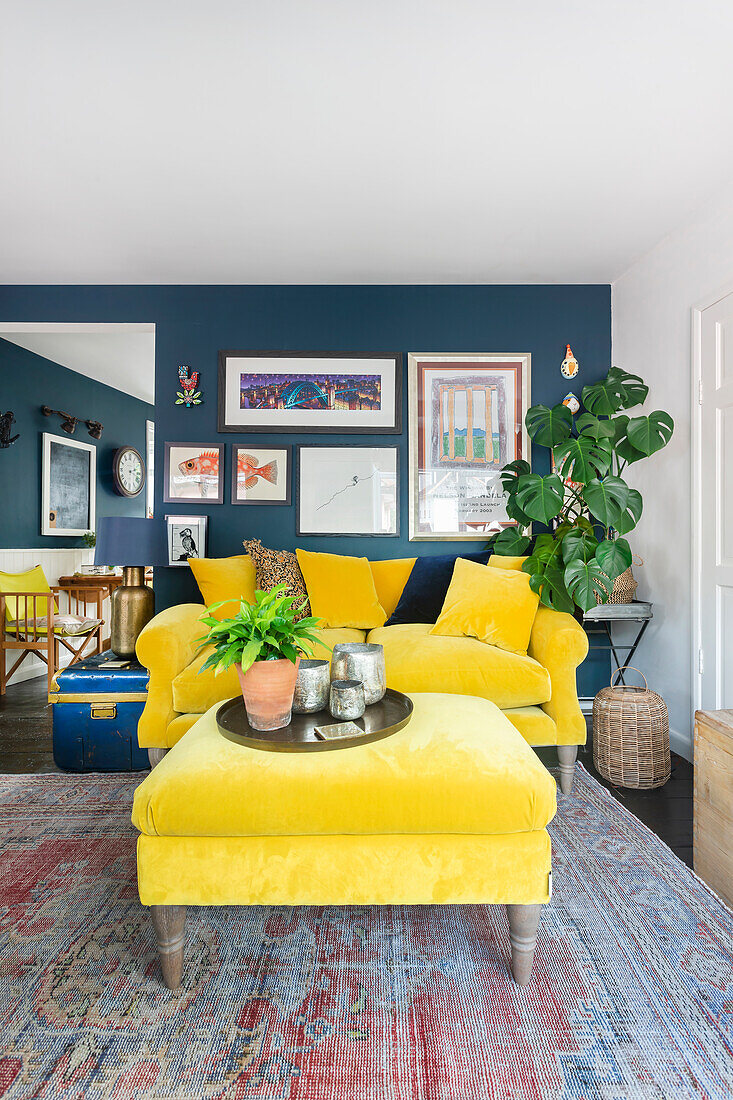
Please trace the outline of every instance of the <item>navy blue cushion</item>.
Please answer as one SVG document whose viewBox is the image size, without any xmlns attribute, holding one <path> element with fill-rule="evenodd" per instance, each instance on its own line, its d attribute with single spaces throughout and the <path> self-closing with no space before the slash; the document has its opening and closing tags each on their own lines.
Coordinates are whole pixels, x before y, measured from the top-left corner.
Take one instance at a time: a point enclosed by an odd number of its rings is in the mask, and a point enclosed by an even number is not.
<svg viewBox="0 0 733 1100">
<path fill-rule="evenodd" d="M 408 579 L 397 606 L 385 626 L 402 624 L 421 623 L 435 623 L 439 617 L 447 591 L 451 581 L 455 562 L 458 557 L 482 564 L 487 564 L 492 553 L 491 549 L 483 552 L 471 554 L 458 554 L 424 557 L 418 557 Z"/>
</svg>

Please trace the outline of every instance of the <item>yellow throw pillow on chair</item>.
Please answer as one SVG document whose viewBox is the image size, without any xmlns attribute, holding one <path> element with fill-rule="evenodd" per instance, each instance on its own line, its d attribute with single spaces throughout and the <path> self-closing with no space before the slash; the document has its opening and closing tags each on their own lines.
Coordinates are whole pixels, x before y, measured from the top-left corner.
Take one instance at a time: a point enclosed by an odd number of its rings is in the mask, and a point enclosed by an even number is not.
<svg viewBox="0 0 733 1100">
<path fill-rule="evenodd" d="M 529 575 L 514 569 L 505 570 L 458 558 L 455 564 L 452 579 L 439 617 L 429 634 L 455 637 L 468 636 L 510 652 L 526 655 L 539 598 L 529 587 Z"/>
<path fill-rule="evenodd" d="M 321 620 L 319 624 L 320 628 L 348 627 L 366 630 L 383 626 L 387 616 L 378 598 L 372 573 L 368 560 L 363 558 L 305 551 L 296 548 L 296 554 L 304 579 L 313 616 Z"/>
</svg>

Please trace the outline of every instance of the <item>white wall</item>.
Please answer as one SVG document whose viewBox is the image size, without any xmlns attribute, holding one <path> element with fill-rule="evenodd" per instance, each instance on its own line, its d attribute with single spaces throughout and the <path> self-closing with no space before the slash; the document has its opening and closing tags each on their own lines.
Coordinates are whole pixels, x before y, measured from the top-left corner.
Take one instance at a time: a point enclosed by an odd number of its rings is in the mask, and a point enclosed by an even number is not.
<svg viewBox="0 0 733 1100">
<path fill-rule="evenodd" d="M 733 289 L 733 187 L 727 194 L 705 208 L 691 225 L 671 235 L 630 267 L 612 286 L 612 310 L 613 363 L 627 370 L 641 374 L 651 391 L 643 411 L 659 408 L 669 411 L 676 421 L 673 439 L 663 452 L 628 470 L 629 479 L 644 495 L 644 514 L 630 541 L 646 563 L 637 573 L 639 598 L 654 601 L 654 617 L 636 657 L 652 687 L 664 697 L 669 710 L 672 748 L 692 760 L 693 709 L 692 694 L 691 515 L 691 309 L 704 298 L 724 288 Z"/>
</svg>

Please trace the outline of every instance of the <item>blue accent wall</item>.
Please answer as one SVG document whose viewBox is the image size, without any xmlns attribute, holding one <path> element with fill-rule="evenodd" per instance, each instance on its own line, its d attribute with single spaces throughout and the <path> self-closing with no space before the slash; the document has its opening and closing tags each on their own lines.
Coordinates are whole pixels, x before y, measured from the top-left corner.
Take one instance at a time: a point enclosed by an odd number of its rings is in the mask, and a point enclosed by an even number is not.
<svg viewBox="0 0 733 1100">
<path fill-rule="evenodd" d="M 84 424 L 78 424 L 73 439 L 96 446 L 97 479 L 96 516 L 117 515 L 145 516 L 145 492 L 134 498 L 121 497 L 113 488 L 112 462 L 115 451 L 123 444 L 132 445 L 145 457 L 145 420 L 154 418 L 153 406 L 0 338 L 0 412 L 13 411 L 16 420 L 11 435 L 20 434 L 20 438 L 7 449 L 0 450 L 0 494 L 3 518 L 0 542 L 2 548 L 69 547 L 83 546 L 83 539 L 66 536 L 41 536 L 41 495 L 42 437 L 44 432 L 64 437 L 58 416 L 46 417 L 40 412 L 42 404 L 77 417 L 102 422 L 104 430 L 100 440 L 91 439 Z"/>
<path fill-rule="evenodd" d="M 281 443 L 368 442 L 369 436 L 346 435 L 217 434 L 217 350 L 242 349 L 449 353 L 531 352 L 532 358 L 531 401 L 554 404 L 568 392 L 601 378 L 611 363 L 611 294 L 609 285 L 526 285 L 374 286 L 17 286 L 0 288 L 0 321 L 93 322 L 154 322 L 156 326 L 156 518 L 172 512 L 209 515 L 209 555 L 240 554 L 243 537 L 260 537 L 265 544 L 292 550 L 296 544 L 295 508 L 228 505 L 230 487 L 230 443 L 273 444 Z M 166 440 L 200 444 L 227 443 L 224 505 L 166 505 L 162 503 L 163 445 Z M 378 443 L 400 445 L 400 537 L 301 538 L 298 543 L 310 549 L 380 558 L 479 550 L 484 540 L 473 543 L 410 543 L 408 539 L 407 385 L 403 386 L 403 430 L 401 436 L 372 436 Z M 188 569 L 165 569 L 156 576 L 157 607 L 199 598 Z M 174 404 L 180 363 L 199 371 L 204 403 L 190 410 Z M 571 344 L 582 370 L 573 387 L 559 372 L 567 341 Z M 590 694 L 598 690 L 586 682 L 580 691 Z M 9 403 L 0 388 L 0 405 Z M 33 540 L 43 544 L 35 527 Z M 0 467 L 9 452 L 0 452 Z"/>
</svg>

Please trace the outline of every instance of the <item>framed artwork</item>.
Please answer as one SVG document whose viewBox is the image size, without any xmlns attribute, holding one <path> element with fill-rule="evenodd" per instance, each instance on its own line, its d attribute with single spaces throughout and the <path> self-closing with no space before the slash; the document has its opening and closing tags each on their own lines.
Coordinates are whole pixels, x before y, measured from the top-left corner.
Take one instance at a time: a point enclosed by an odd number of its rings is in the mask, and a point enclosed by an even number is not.
<svg viewBox="0 0 733 1100">
<path fill-rule="evenodd" d="M 401 432 L 401 394 L 403 358 L 401 354 L 308 352 L 220 351 L 218 381 L 218 431 L 223 432 L 287 432 L 395 434 Z"/>
<path fill-rule="evenodd" d="M 42 452 L 41 535 L 80 536 L 94 530 L 96 521 L 96 446 L 48 433 L 43 433 Z"/>
<path fill-rule="evenodd" d="M 210 446 L 198 444 L 178 443 L 165 442 L 164 480 L 164 502 L 205 500 L 209 503 L 223 503 L 224 487 L 224 446 Z"/>
<path fill-rule="evenodd" d="M 530 401 L 530 354 L 458 354 L 454 355 L 410 354 L 408 358 L 409 398 L 409 443 L 410 453 L 409 494 L 410 540 L 475 540 L 506 526 L 517 525 L 507 515 L 499 471 L 505 463 L 522 458 L 529 461 L 529 442 L 525 427 L 525 415 Z"/>
<path fill-rule="evenodd" d="M 197 515 L 165 515 L 166 522 L 168 549 L 168 566 L 186 566 L 190 558 L 205 557 L 207 550 L 207 533 L 208 517 Z"/>
<path fill-rule="evenodd" d="M 297 506 L 297 535 L 352 535 L 397 536 L 399 532 L 399 471 L 398 448 L 394 446 L 324 445 L 298 447 Z"/>
<path fill-rule="evenodd" d="M 291 461 L 292 447 L 289 445 L 281 447 L 254 447 L 247 445 L 233 444 L 231 448 L 232 456 L 231 504 L 291 504 Z"/>
</svg>

